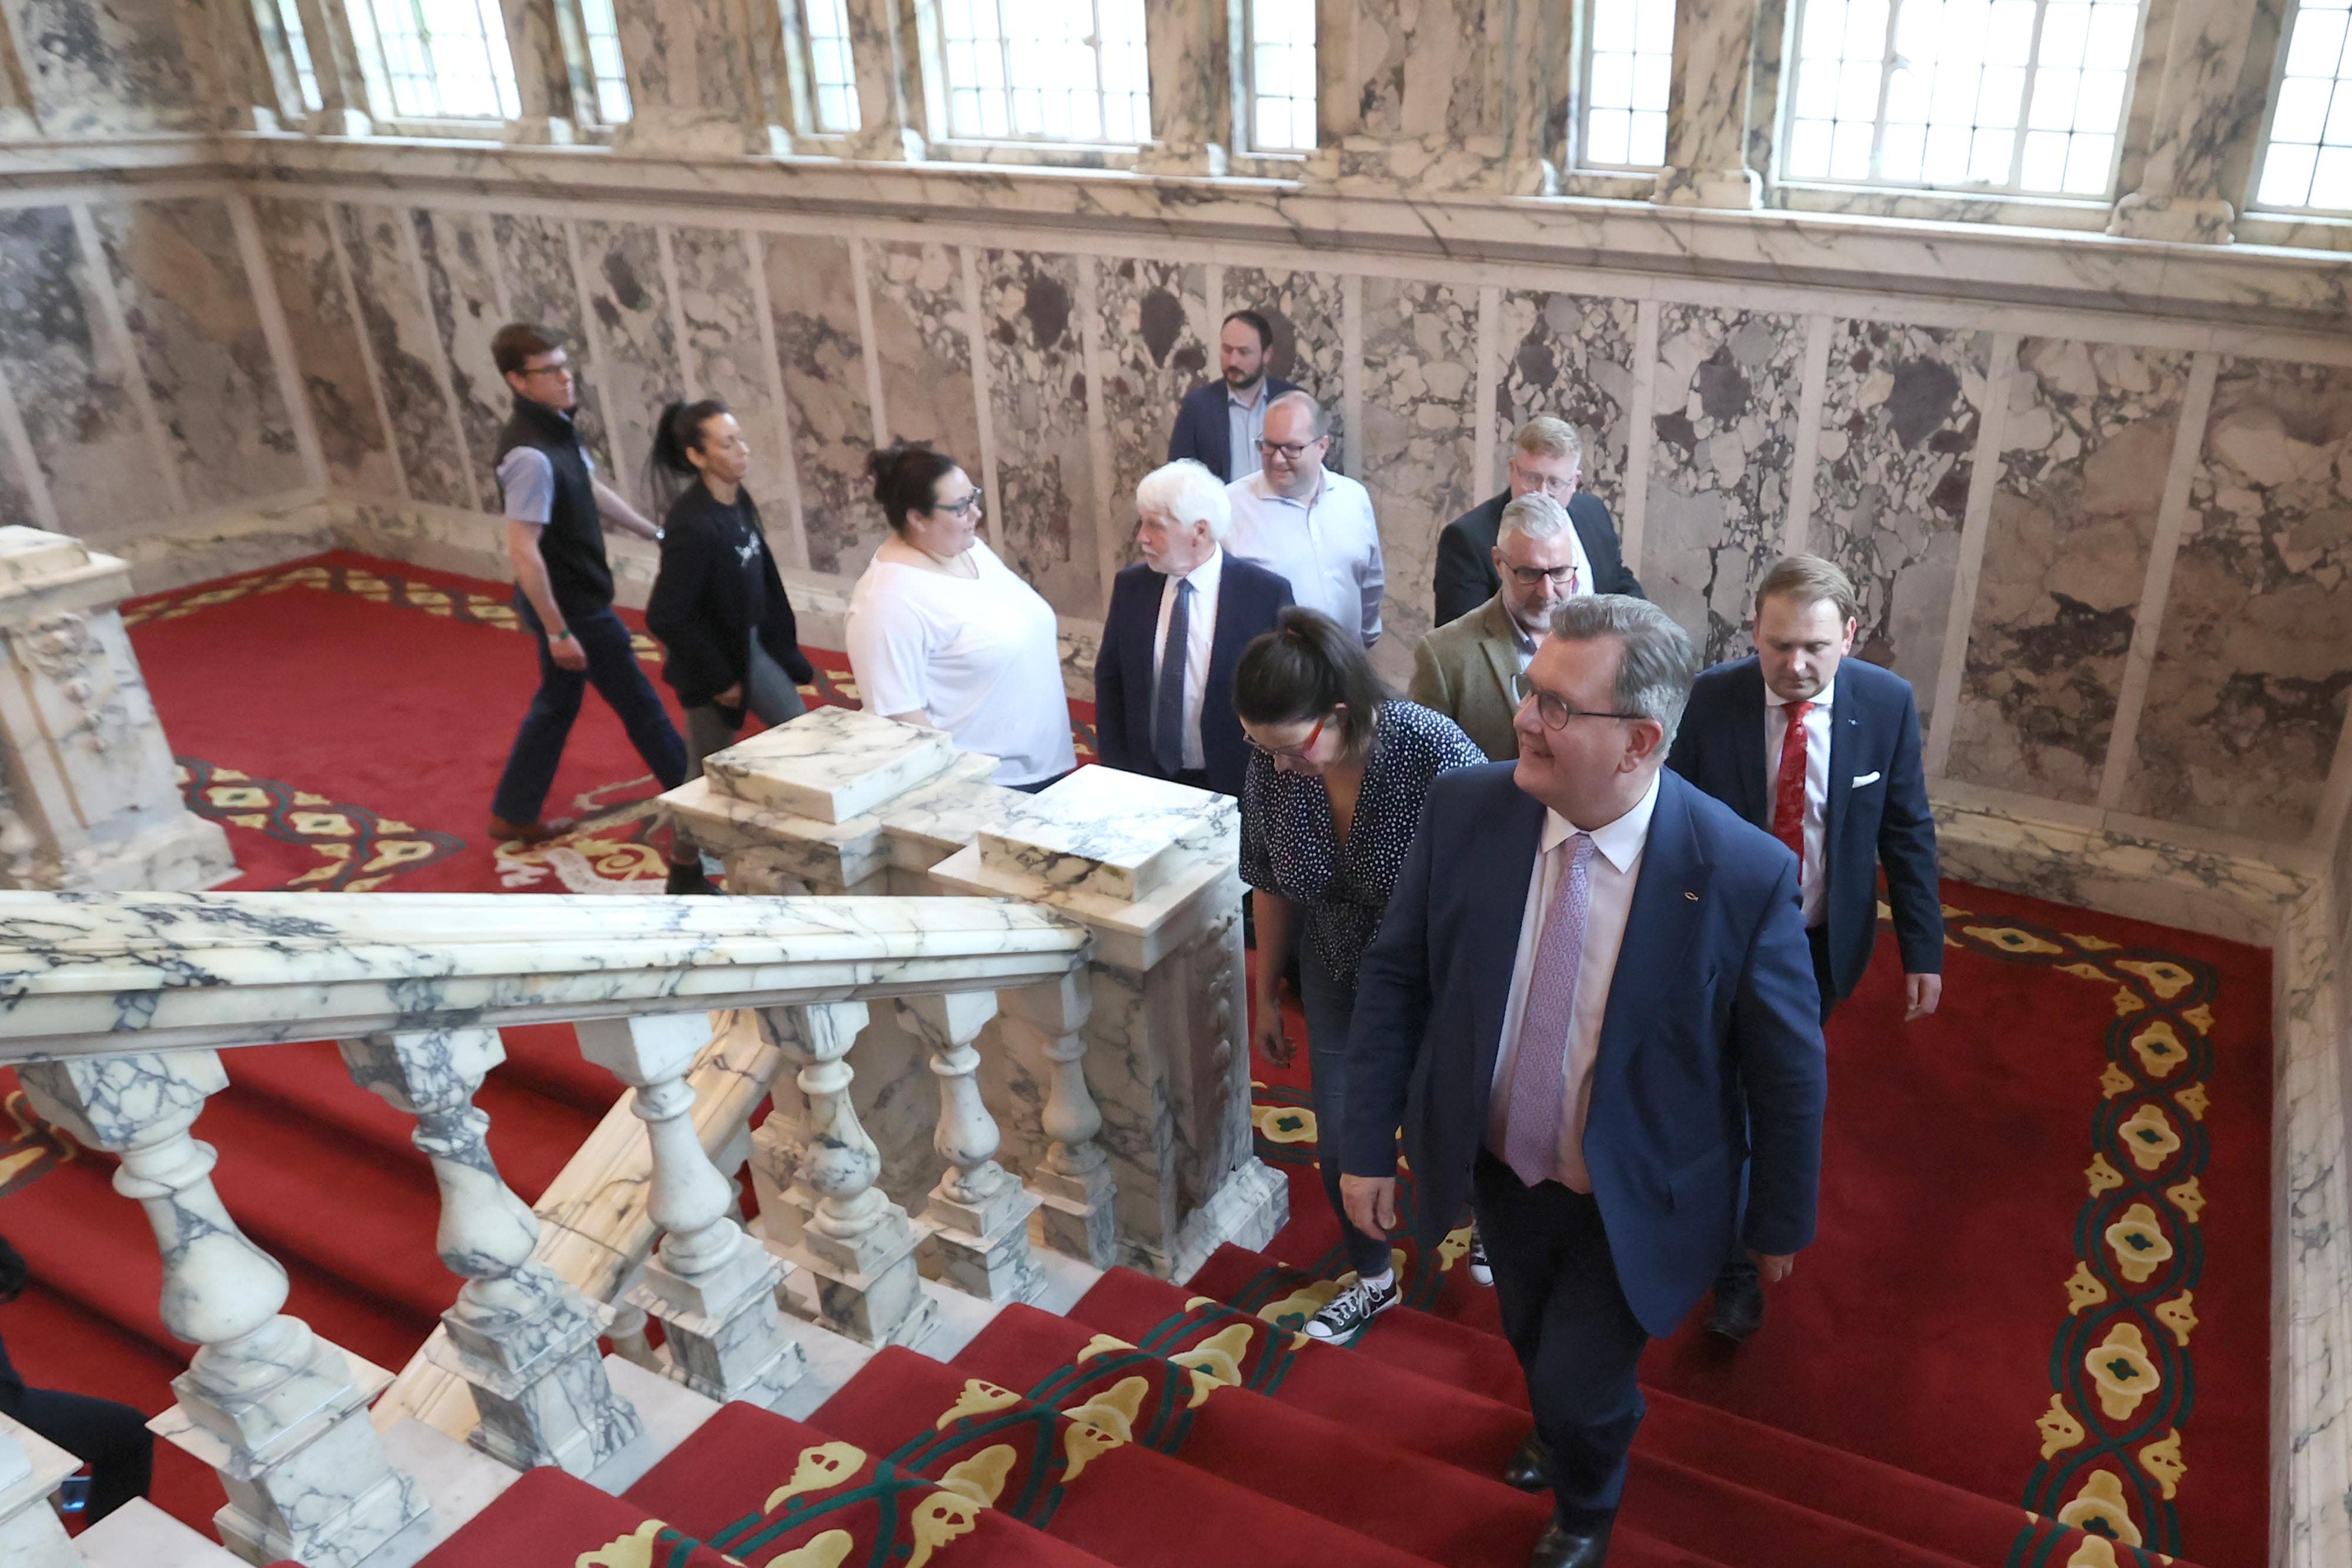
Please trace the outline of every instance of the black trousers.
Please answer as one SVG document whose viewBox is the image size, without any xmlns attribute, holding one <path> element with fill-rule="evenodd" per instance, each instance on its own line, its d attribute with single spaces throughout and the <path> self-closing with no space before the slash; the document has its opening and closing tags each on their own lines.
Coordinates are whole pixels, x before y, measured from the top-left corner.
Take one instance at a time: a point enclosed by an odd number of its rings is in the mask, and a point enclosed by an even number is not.
<svg viewBox="0 0 2352 1568">
<path fill-rule="evenodd" d="M 1557 1517 L 1570 1530 L 1589 1529 L 1614 1512 L 1622 1494 L 1629 1449 L 1645 1409 L 1635 1376 L 1648 1338 L 1622 1294 L 1596 1198 L 1549 1181 L 1529 1189 L 1501 1161 L 1481 1149 L 1474 1174 L 1475 1206 L 1491 1265 L 1504 1329 L 1526 1375 L 1537 1432 L 1550 1450 Z"/>
<path fill-rule="evenodd" d="M 153 1438 L 137 1409 L 117 1402 L 59 1391 L 28 1387 L 14 1392 L 0 1391 L 0 1411 L 90 1465 L 93 1476 L 85 1521 L 93 1523 L 150 1490 Z"/>
<path fill-rule="evenodd" d="M 566 620 L 588 662 L 585 670 L 570 671 L 554 663 L 539 614 L 518 587 L 510 601 L 524 628 L 533 635 L 541 682 L 520 727 L 492 801 L 492 813 L 510 822 L 528 823 L 538 821 L 586 689 L 592 683 L 621 719 L 632 745 L 665 789 L 678 788 L 688 776 L 686 747 L 634 653 L 629 629 L 609 607 Z"/>
</svg>

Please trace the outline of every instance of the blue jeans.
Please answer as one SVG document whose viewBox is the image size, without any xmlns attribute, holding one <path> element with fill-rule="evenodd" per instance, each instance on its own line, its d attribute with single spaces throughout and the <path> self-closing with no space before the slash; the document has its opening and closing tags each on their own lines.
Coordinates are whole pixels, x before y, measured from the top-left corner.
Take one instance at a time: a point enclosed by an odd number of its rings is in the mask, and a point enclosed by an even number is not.
<svg viewBox="0 0 2352 1568">
<path fill-rule="evenodd" d="M 629 631 L 611 607 L 568 618 L 566 624 L 586 656 L 587 667 L 580 672 L 563 669 L 551 656 L 543 624 L 526 596 L 518 589 L 511 601 L 524 626 L 534 637 L 541 681 L 523 720 L 492 802 L 492 814 L 511 823 L 538 821 L 587 686 L 592 683 L 621 720 L 632 744 L 666 790 L 678 787 L 687 778 L 686 747 L 633 651 Z"/>
<path fill-rule="evenodd" d="M 1391 1266 L 1390 1241 L 1358 1230 L 1348 1218 L 1340 1193 L 1340 1146 L 1348 1098 L 1348 1038 L 1356 995 L 1328 974 L 1311 928 L 1298 932 L 1299 988 L 1307 1028 L 1310 1071 L 1310 1104 L 1317 1122 L 1318 1167 L 1327 1197 L 1339 1222 L 1349 1266 L 1360 1276 L 1381 1274 Z"/>
</svg>

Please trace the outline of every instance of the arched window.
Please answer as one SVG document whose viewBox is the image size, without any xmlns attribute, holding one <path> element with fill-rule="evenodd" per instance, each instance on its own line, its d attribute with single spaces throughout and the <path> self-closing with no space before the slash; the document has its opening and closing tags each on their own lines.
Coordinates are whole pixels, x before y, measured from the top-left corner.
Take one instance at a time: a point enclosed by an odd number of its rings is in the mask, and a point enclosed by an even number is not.
<svg viewBox="0 0 2352 1568">
<path fill-rule="evenodd" d="M 1675 0 L 1590 0 L 1580 93 L 1581 137 L 1577 162 L 1580 167 L 1644 169 L 1660 167 L 1665 161 L 1666 112 L 1671 87 Z"/>
<path fill-rule="evenodd" d="M 1244 13 L 1247 35 L 1243 44 L 1246 79 L 1246 146 L 1255 152 L 1290 152 L 1310 151 L 1318 144 L 1317 105 L 1316 0 L 1249 0 Z"/>
<path fill-rule="evenodd" d="M 847 134 L 860 130 L 862 124 L 845 0 L 803 0 L 799 7 L 805 32 L 808 101 L 804 111 L 814 116 L 808 130 L 829 134 Z"/>
<path fill-rule="evenodd" d="M 498 0 L 367 0 L 366 11 L 374 29 L 395 117 L 404 119 L 512 120 L 520 114 L 514 69 Z"/>
<path fill-rule="evenodd" d="M 1056 141 L 1137 146 L 1151 138 L 1143 0 L 941 0 L 938 15 L 949 135 L 953 139 Z"/>
<path fill-rule="evenodd" d="M 604 124 L 615 125 L 630 120 L 633 111 L 618 37 L 614 0 L 580 0 L 583 27 L 595 82 L 597 117 Z"/>
<path fill-rule="evenodd" d="M 2286 36 L 2271 104 L 2270 121 L 2252 204 L 2263 209 L 2352 213 L 2352 0 L 2300 0 Z"/>
</svg>

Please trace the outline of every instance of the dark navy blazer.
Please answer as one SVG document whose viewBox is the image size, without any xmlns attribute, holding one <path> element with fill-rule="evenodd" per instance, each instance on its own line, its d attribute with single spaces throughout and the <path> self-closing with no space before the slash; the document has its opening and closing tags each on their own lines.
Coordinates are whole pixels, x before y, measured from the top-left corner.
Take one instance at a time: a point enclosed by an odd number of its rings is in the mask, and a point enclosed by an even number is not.
<svg viewBox="0 0 2352 1568">
<path fill-rule="evenodd" d="M 1101 762 L 1108 766 L 1153 777 L 1164 777 L 1152 751 L 1153 663 L 1160 607 L 1167 578 L 1139 562 L 1116 575 L 1096 667 L 1097 746 Z M 1234 671 L 1243 650 L 1256 636 L 1273 629 L 1276 614 L 1294 601 L 1289 582 L 1278 574 L 1226 552 L 1223 558 L 1207 682 L 1201 715 L 1202 751 L 1211 789 L 1239 797 L 1249 756 L 1233 705 Z"/>
<path fill-rule="evenodd" d="M 1813 1239 L 1826 1077 L 1818 993 L 1796 897 L 1796 865 L 1785 848 L 1670 772 L 1664 772 L 1601 1027 L 1583 1149 L 1625 1299 L 1652 1336 L 1669 1334 L 1710 1285 L 1735 1239 L 1743 1167 L 1749 1179 L 1743 1242 L 1765 1255 L 1794 1253 Z M 1475 1155 L 1482 1144 L 1525 902 L 1546 810 L 1512 781 L 1516 764 L 1499 763 L 1444 775 L 1433 782 L 1420 832 L 1358 978 L 1342 1161 L 1349 1175 L 1393 1175 L 1398 1129 L 1419 1186 L 1417 1240 L 1430 1256 L 1468 1203 Z"/>
<path fill-rule="evenodd" d="M 1440 534 L 1433 576 L 1434 625 L 1444 625 L 1477 609 L 1495 596 L 1501 584 L 1491 553 L 1497 541 L 1502 513 L 1511 498 L 1507 488 L 1449 524 Z M 1566 507 L 1592 571 L 1591 592 L 1645 597 L 1640 581 L 1625 566 L 1612 520 L 1605 504 L 1589 491 L 1578 491 Z"/>
<path fill-rule="evenodd" d="M 1867 967 L 1877 933 L 1877 869 L 1883 864 L 1905 973 L 1941 973 L 1944 935 L 1935 831 L 1925 781 L 1918 719 L 1911 684 L 1891 672 L 1849 656 L 1836 673 L 1824 839 L 1826 935 L 1832 996 L 1842 999 L 1852 992 Z M 1753 823 L 1769 831 L 1773 797 L 1766 777 L 1765 687 L 1759 660 L 1753 655 L 1700 674 L 1668 758 L 1670 767 Z"/>
<path fill-rule="evenodd" d="M 1170 462 L 1189 458 L 1200 462 L 1223 482 L 1227 477 L 1231 442 L 1228 389 L 1220 378 L 1192 391 L 1181 402 L 1170 443 L 1168 458 Z M 1294 384 L 1269 374 L 1265 376 L 1264 398 L 1267 402 L 1297 389 Z"/>
</svg>

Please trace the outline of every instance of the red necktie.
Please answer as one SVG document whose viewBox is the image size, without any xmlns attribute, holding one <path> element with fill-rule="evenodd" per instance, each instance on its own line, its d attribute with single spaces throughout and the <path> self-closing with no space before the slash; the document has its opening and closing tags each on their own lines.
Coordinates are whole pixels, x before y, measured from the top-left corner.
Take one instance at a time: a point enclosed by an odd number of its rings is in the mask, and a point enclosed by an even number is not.
<svg viewBox="0 0 2352 1568">
<path fill-rule="evenodd" d="M 1775 787 L 1773 823 L 1773 834 L 1797 855 L 1801 872 L 1804 854 L 1803 832 L 1806 806 L 1807 739 L 1803 719 L 1812 705 L 1808 701 L 1798 701 L 1786 706 L 1787 725 Z"/>
</svg>

